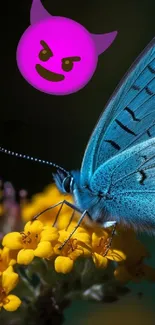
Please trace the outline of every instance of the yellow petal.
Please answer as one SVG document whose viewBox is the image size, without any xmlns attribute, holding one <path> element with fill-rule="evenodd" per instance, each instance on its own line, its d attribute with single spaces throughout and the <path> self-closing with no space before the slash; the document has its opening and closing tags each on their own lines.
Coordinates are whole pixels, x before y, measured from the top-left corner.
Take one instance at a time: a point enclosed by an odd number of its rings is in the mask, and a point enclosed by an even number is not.
<svg viewBox="0 0 155 325">
<path fill-rule="evenodd" d="M 108 237 L 108 233 L 107 230 L 103 229 L 105 228 L 98 227 L 96 227 L 95 226 L 94 231 L 92 235 L 92 239 L 95 240 L 97 239 L 95 238 L 99 238 L 106 237 L 107 238 Z"/>
<path fill-rule="evenodd" d="M 47 258 L 53 254 L 53 251 L 51 243 L 47 241 L 42 242 L 44 241 L 40 242 L 34 252 L 34 255 L 38 257 L 45 258 Z"/>
<path fill-rule="evenodd" d="M 38 211 L 36 211 L 36 206 L 32 204 L 27 204 L 23 206 L 22 209 L 22 219 L 26 222 L 32 219 L 32 217 L 36 214 L 37 214 Z"/>
<path fill-rule="evenodd" d="M 93 253 L 92 257 L 95 264 L 97 268 L 106 268 L 108 264 L 108 262 L 107 258 L 97 253 Z"/>
<path fill-rule="evenodd" d="M 0 255 L 2 259 L 8 259 L 9 249 L 7 247 L 3 247 L 3 249 L 0 249 Z"/>
<path fill-rule="evenodd" d="M 90 245 L 90 241 L 91 239 L 89 235 L 90 234 L 85 233 L 87 232 L 82 232 L 80 233 L 78 232 L 73 234 L 73 238 L 77 239 L 77 240 L 89 245 Z"/>
<path fill-rule="evenodd" d="M 5 271 L 13 273 L 11 272 L 15 272 L 14 271 L 12 266 L 8 266 L 8 267 Z"/>
<path fill-rule="evenodd" d="M 59 217 L 56 225 L 57 226 L 59 230 L 65 229 L 68 225 L 69 223 L 70 217 L 69 213 L 65 213 L 61 214 L 61 217 Z"/>
<path fill-rule="evenodd" d="M 86 229 L 81 228 L 79 229 L 75 232 L 71 238 L 76 239 L 79 241 L 84 242 L 84 243 L 89 245 L 90 243 L 90 238 L 89 234 L 84 230 Z M 70 233 L 71 232 L 67 230 L 60 230 L 59 233 L 59 241 L 62 243 L 69 237 Z"/>
<path fill-rule="evenodd" d="M 72 270 L 73 266 L 73 260 L 72 260 L 68 257 L 58 256 L 55 260 L 55 268 L 56 272 L 65 274 L 70 272 Z"/>
<path fill-rule="evenodd" d="M 6 234 L 3 239 L 2 244 L 2 245 L 7 247 L 7 248 L 15 250 L 17 249 L 21 249 L 22 247 L 22 237 L 20 233 L 18 232 L 13 232 Z"/>
<path fill-rule="evenodd" d="M 72 221 L 70 226 L 69 227 L 68 226 L 70 221 L 71 215 L 69 211 L 65 211 L 67 212 L 60 215 L 62 216 L 58 218 L 57 224 L 57 228 L 60 230 L 65 229 L 68 227 L 68 228 L 69 231 L 76 226 L 77 222 L 76 218 L 74 217 L 73 221 Z"/>
<path fill-rule="evenodd" d="M 13 265 L 17 263 L 17 255 L 19 251 L 20 250 L 9 250 L 9 265 Z"/>
<path fill-rule="evenodd" d="M 59 233 L 59 241 L 62 243 L 67 239 L 70 234 L 69 232 L 63 229 L 64 230 L 60 230 Z"/>
<path fill-rule="evenodd" d="M 7 266 L 16 264 L 17 256 L 19 250 L 12 250 L 8 248 L 5 246 L 2 251 L 2 255 L 1 256 L 4 263 L 5 261 L 5 263 Z"/>
<path fill-rule="evenodd" d="M 17 296 L 13 295 L 8 295 L 6 299 L 6 304 L 5 302 L 3 306 L 4 308 L 4 309 L 11 312 L 17 310 L 20 305 L 21 305 L 21 301 Z"/>
<path fill-rule="evenodd" d="M 114 270 L 114 275 L 116 279 L 120 282 L 125 283 L 131 280 L 131 277 L 124 265 L 119 265 L 115 271 Z"/>
<path fill-rule="evenodd" d="M 71 257 L 69 258 L 75 261 L 78 257 L 83 255 L 84 257 L 84 251 L 80 249 L 76 249 L 72 251 L 68 254 L 68 257 Z"/>
<path fill-rule="evenodd" d="M 51 227 L 55 220 L 55 214 L 52 214 L 50 211 L 50 210 L 47 212 L 42 214 L 39 218 L 39 219 L 43 224 L 45 226 Z M 44 207 L 47 208 L 47 207 L 48 206 Z M 42 211 L 44 209 L 43 207 Z"/>
<path fill-rule="evenodd" d="M 91 245 L 86 244 L 82 242 L 80 242 L 77 246 L 77 250 L 79 250 L 83 256 L 87 257 L 91 255 L 92 251 Z"/>
<path fill-rule="evenodd" d="M 31 263 L 34 257 L 34 250 L 30 249 L 24 249 L 20 250 L 17 256 L 17 263 L 20 264 L 27 265 Z"/>
<path fill-rule="evenodd" d="M 41 233 L 41 240 L 39 241 L 53 241 L 57 240 L 59 236 L 58 231 L 57 229 L 53 227 L 45 226 L 42 232 Z"/>
<path fill-rule="evenodd" d="M 70 233 L 73 231 L 77 224 L 78 220 L 74 219 L 70 224 L 68 227 L 69 222 L 67 225 L 68 226 L 63 228 L 65 229 L 67 228 L 67 231 Z M 76 229 L 75 234 L 78 232 L 79 228 L 77 228 L 77 231 Z"/>
<path fill-rule="evenodd" d="M 0 249 L 0 274 L 5 270 L 6 270 L 9 265 L 9 253 L 8 255 L 9 249 L 6 247 L 2 248 L 4 249 Z"/>
<path fill-rule="evenodd" d="M 39 207 L 43 202 L 44 204 L 45 197 L 44 193 L 36 193 L 38 194 L 34 194 L 33 197 L 33 202 L 38 204 L 39 202 Z"/>
<path fill-rule="evenodd" d="M 125 256 L 124 252 L 114 249 L 112 251 L 110 248 L 106 256 L 107 258 L 107 259 L 117 262 L 121 262 L 126 259 L 126 254 Z"/>
<path fill-rule="evenodd" d="M 18 280 L 18 276 L 19 277 L 17 273 L 13 272 L 13 268 L 10 266 L 9 268 L 2 273 L 2 286 L 5 290 L 7 294 L 8 293 L 12 290 L 14 289 L 17 284 Z"/>
<path fill-rule="evenodd" d="M 62 251 L 59 249 L 61 245 L 62 244 L 58 243 L 52 248 L 54 249 L 54 253 L 57 255 L 60 255 Z"/>
<path fill-rule="evenodd" d="M 105 230 L 105 229 L 100 228 L 96 227 L 94 232 L 92 234 L 92 246 L 94 249 L 95 251 L 95 249 L 99 244 L 101 240 L 105 241 L 105 243 L 108 237 L 108 233 Z"/>
<path fill-rule="evenodd" d="M 31 221 L 27 222 L 24 228 L 24 232 L 27 232 L 25 233 L 30 232 L 35 234 L 37 234 L 35 233 L 40 234 L 43 228 L 43 226 L 42 222 L 38 220 L 33 220 L 35 221 Z"/>
</svg>

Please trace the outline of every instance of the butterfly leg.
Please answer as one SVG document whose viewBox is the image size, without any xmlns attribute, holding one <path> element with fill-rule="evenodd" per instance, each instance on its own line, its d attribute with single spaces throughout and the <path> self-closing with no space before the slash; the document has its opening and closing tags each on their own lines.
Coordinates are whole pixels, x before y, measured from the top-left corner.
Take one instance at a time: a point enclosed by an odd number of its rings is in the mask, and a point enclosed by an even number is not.
<svg viewBox="0 0 155 325">
<path fill-rule="evenodd" d="M 39 216 L 48 211 L 51 209 L 55 208 L 56 207 L 61 204 L 62 206 L 63 201 L 60 202 L 54 205 L 50 206 L 39 213 L 32 218 L 32 221 L 36 221 L 34 220 L 38 219 Z"/>
<path fill-rule="evenodd" d="M 73 204 L 65 200 L 63 201 L 61 201 L 56 204 L 49 207 L 44 210 L 33 217 L 32 221 L 36 220 L 40 215 L 60 205 L 60 208 L 56 216 L 56 218 L 54 222 L 53 226 L 56 224 L 58 217 L 61 211 L 64 204 L 65 204 L 74 210 L 73 211 L 73 212 L 69 222 L 69 225 L 66 227 L 68 228 L 74 216 L 75 211 L 81 213 L 81 216 L 77 224 L 73 230 L 70 234 L 69 236 L 63 243 L 59 248 L 61 250 L 68 241 L 69 240 L 80 225 L 85 216 L 88 215 L 90 218 L 90 216 L 87 210 L 86 210 L 82 213 L 82 211 Z"/>
<path fill-rule="evenodd" d="M 65 200 L 64 200 L 62 201 L 61 201 L 57 203 L 54 205 L 50 206 L 42 211 L 42 212 L 39 213 L 32 218 L 32 221 L 36 220 L 36 218 L 37 220 L 39 216 L 48 211 L 60 205 L 60 208 L 56 216 L 56 221 L 55 219 L 54 226 L 56 222 L 62 208 L 64 204 L 65 204 L 74 210 L 80 213 L 82 213 L 82 211 L 76 207 L 76 206 L 69 202 Z"/>
<path fill-rule="evenodd" d="M 77 224 L 73 230 L 68 237 L 59 248 L 59 250 L 61 250 L 72 236 L 80 225 L 85 216 L 88 215 L 88 211 L 86 209 L 82 214 Z"/>
<path fill-rule="evenodd" d="M 65 200 L 61 202 L 59 202 L 60 206 L 60 208 L 57 213 L 55 220 L 53 224 L 53 228 L 55 226 L 58 219 L 60 213 L 62 209 L 64 204 L 65 204 L 71 208 L 72 210 L 73 208 L 73 212 L 68 225 L 67 228 L 68 228 L 74 216 L 75 211 L 82 213 L 81 210 L 80 210 L 72 204 L 69 202 Z"/>
<path fill-rule="evenodd" d="M 63 202 L 58 202 L 60 203 L 60 207 L 58 211 L 54 222 L 52 226 L 54 227 L 55 226 L 58 219 L 60 213 L 63 207 L 64 203 L 64 200 Z"/>
<path fill-rule="evenodd" d="M 115 232 L 117 224 L 116 221 L 113 226 L 112 233 L 111 234 L 111 238 L 110 236 L 109 241 L 107 245 L 106 250 L 104 254 L 104 256 L 106 256 L 112 244 L 112 242 Z"/>
<path fill-rule="evenodd" d="M 75 210 L 74 209 L 68 224 L 65 230 L 67 231 L 73 219 L 75 214 Z"/>
</svg>

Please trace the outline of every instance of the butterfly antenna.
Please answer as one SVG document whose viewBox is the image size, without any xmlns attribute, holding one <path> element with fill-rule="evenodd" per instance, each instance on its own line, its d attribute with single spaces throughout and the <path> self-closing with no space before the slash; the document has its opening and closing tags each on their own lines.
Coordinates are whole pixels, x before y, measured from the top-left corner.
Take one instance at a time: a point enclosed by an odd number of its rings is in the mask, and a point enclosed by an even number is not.
<svg viewBox="0 0 155 325">
<path fill-rule="evenodd" d="M 49 165 L 66 173 L 68 173 L 65 169 L 58 165 L 52 162 L 45 160 L 39 159 L 41 158 L 36 158 L 31 156 L 19 153 L 12 151 L 9 150 L 2 147 L 0 147 L 0 152 L 4 153 L 8 155 L 15 156 L 15 157 L 24 159 L 36 162 L 43 164 Z"/>
</svg>

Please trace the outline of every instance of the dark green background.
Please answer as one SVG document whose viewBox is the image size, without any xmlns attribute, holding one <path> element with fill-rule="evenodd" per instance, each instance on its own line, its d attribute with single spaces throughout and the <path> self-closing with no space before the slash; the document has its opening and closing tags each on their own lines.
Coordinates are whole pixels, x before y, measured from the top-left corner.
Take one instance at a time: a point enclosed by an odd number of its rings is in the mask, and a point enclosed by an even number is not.
<svg viewBox="0 0 155 325">
<path fill-rule="evenodd" d="M 75 20 L 83 25 L 92 33 L 105 33 L 118 29 L 118 36 L 113 44 L 99 59 L 98 67 L 92 79 L 86 87 L 77 93 L 67 96 L 58 97 L 41 93 L 29 85 L 19 73 L 16 63 L 16 50 L 19 39 L 29 24 L 29 17 L 31 0 L 21 1 L 7 1 L 7 9 L 3 16 L 5 20 L 4 30 L 4 40 L 1 40 L 2 50 L 1 71 L 3 71 L 3 77 L 1 89 L 0 130 L 0 145 L 16 151 L 54 161 L 69 170 L 79 168 L 87 141 L 95 124 L 109 97 L 118 83 L 134 60 L 155 35 L 155 0 L 139 1 L 134 0 L 119 1 L 115 0 L 111 1 L 98 0 L 60 1 L 44 0 L 44 4 L 51 14 L 68 17 Z M 26 188 L 30 194 L 41 190 L 44 186 L 52 181 L 52 170 L 48 167 L 6 156 L 0 154 L 0 174 L 4 180 L 12 181 L 17 189 Z M 67 324 L 80 324 L 79 320 L 75 321 L 76 316 L 85 312 L 89 315 L 89 311 L 98 308 L 95 304 L 81 304 L 77 302 L 73 305 L 72 313 L 68 314 Z M 150 300 L 153 313 L 155 286 L 144 283 L 140 287 L 134 286 L 135 293 L 142 290 L 146 293 L 141 304 L 147 306 L 149 312 Z M 153 250 L 155 240 L 146 238 L 147 247 Z M 136 324 L 134 315 L 130 322 Z M 119 325 L 119 319 L 114 323 Z M 103 325 L 107 325 L 103 319 Z M 128 316 L 131 317 L 131 311 Z"/>
</svg>

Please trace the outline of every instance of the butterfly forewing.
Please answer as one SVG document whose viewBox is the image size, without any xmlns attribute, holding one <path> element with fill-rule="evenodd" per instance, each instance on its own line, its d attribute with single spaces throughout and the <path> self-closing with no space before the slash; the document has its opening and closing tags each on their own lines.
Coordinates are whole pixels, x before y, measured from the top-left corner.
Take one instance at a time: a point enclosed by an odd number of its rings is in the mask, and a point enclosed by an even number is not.
<svg viewBox="0 0 155 325">
<path fill-rule="evenodd" d="M 82 185 L 89 183 L 96 169 L 106 161 L 116 155 L 128 148 L 155 136 L 155 37 L 150 44 L 146 48 L 131 67 L 129 71 L 125 76 L 120 84 L 117 88 L 106 106 L 105 111 L 101 116 L 97 125 L 94 130 L 87 147 L 84 157 L 81 169 L 81 181 Z"/>
</svg>

